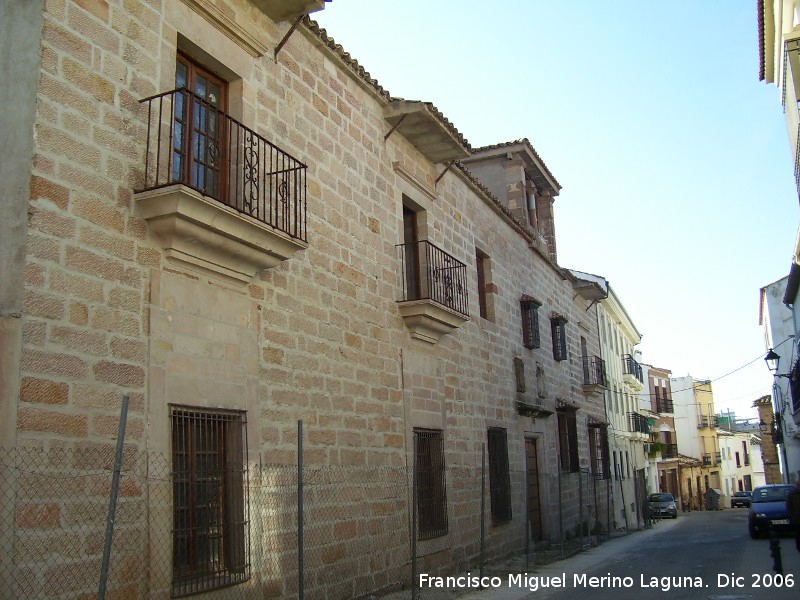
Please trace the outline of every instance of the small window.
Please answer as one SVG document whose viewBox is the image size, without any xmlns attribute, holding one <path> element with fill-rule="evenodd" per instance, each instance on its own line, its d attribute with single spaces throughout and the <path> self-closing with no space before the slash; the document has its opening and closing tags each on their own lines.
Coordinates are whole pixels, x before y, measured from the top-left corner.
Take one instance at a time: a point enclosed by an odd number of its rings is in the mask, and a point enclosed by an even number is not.
<svg viewBox="0 0 800 600">
<path fill-rule="evenodd" d="M 416 471 L 418 526 L 418 539 L 422 540 L 435 538 L 445 535 L 448 529 L 445 469 L 443 434 L 441 430 L 414 429 L 416 456 L 415 464 Z"/>
<path fill-rule="evenodd" d="M 575 409 L 569 408 L 557 409 L 557 419 L 560 463 L 562 471 L 567 472 L 575 472 L 579 471 L 578 447 L 576 421 L 576 413 Z"/>
<path fill-rule="evenodd" d="M 492 522 L 497 524 L 512 520 L 512 513 L 510 487 L 510 480 L 506 429 L 500 428 L 488 428 L 488 452 L 491 508 Z"/>
<path fill-rule="evenodd" d="M 238 411 L 210 411 L 193 408 L 171 407 L 173 490 L 173 596 L 182 596 L 210 590 L 246 581 L 251 574 L 246 532 L 247 528 L 245 486 L 247 471 L 245 456 L 246 441 L 245 432 L 246 426 L 245 413 Z"/>
<path fill-rule="evenodd" d="M 563 316 L 556 316 L 551 319 L 551 329 L 553 348 L 553 356 L 556 361 L 563 361 L 567 359 L 567 349 L 565 325 L 567 321 Z"/>
<path fill-rule="evenodd" d="M 523 342 L 524 347 L 530 349 L 540 348 L 540 339 L 538 309 L 541 305 L 532 298 L 524 296 L 520 301 L 522 320 Z"/>
</svg>

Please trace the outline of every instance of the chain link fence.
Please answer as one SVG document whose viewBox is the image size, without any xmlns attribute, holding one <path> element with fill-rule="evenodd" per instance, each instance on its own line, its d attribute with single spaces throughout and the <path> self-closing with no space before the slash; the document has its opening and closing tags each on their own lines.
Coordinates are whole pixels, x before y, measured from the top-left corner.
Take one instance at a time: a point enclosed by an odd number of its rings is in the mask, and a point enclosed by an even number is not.
<svg viewBox="0 0 800 600">
<path fill-rule="evenodd" d="M 519 471 L 509 473 L 513 512 L 507 521 L 493 524 L 488 474 L 484 467 L 451 467 L 446 470 L 447 536 L 429 540 L 412 539 L 414 479 L 411 469 L 382 467 L 304 466 L 299 480 L 297 467 L 249 464 L 246 471 L 244 499 L 246 570 L 207 597 L 224 599 L 279 598 L 349 599 L 388 595 L 395 597 L 451 598 L 459 589 L 420 587 L 411 574 L 491 574 L 500 569 L 523 573 L 603 541 L 608 533 L 608 480 L 596 480 L 590 473 L 538 474 L 539 505 L 532 506 L 530 473 Z M 53 441 L 0 451 L 0 598 L 53 599 L 60 600 L 97 598 L 115 457 L 114 446 L 88 442 L 69 445 Z M 122 600 L 145 598 L 162 599 L 195 593 L 192 588 L 176 588 L 173 567 L 176 562 L 174 487 L 171 456 L 144 452 L 129 444 L 124 449 L 108 575 L 107 598 Z M 535 534 L 532 519 L 541 519 Z"/>
</svg>

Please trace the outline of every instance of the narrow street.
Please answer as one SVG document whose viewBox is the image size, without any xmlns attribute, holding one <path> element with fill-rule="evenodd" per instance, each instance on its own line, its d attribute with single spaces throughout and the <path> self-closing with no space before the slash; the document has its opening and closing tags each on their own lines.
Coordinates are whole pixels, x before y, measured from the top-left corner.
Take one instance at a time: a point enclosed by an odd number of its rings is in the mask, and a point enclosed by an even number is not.
<svg viewBox="0 0 800 600">
<path fill-rule="evenodd" d="M 768 539 L 751 540 L 747 532 L 747 509 L 728 509 L 721 511 L 680 514 L 678 519 L 658 522 L 653 529 L 613 540 L 566 560 L 554 563 L 532 574 L 529 582 L 514 579 L 511 586 L 504 580 L 502 588 L 469 595 L 469 598 L 501 599 L 544 598 L 555 600 L 597 599 L 612 598 L 616 600 L 650 598 L 731 600 L 789 598 L 797 597 L 800 591 L 800 555 L 795 548 L 793 538 L 786 536 L 780 538 L 784 577 L 775 577 Z M 549 581 L 562 587 L 543 587 Z M 540 587 L 531 592 L 530 587 L 539 583 Z"/>
</svg>

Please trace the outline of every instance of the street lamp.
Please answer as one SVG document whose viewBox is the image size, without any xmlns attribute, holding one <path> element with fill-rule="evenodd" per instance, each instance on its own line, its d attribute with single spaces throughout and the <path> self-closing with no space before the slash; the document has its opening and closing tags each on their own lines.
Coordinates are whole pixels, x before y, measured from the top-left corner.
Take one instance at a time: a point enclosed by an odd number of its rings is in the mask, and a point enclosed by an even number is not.
<svg viewBox="0 0 800 600">
<path fill-rule="evenodd" d="M 768 368 L 774 376 L 777 376 L 780 357 L 774 350 L 775 349 L 770 348 L 764 359 L 766 363 Z"/>
</svg>

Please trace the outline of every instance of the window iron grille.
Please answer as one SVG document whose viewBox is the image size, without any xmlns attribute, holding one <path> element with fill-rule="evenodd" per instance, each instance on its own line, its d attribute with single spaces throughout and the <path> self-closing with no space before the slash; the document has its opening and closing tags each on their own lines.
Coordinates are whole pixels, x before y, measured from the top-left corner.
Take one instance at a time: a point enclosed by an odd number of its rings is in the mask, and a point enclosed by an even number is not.
<svg viewBox="0 0 800 600">
<path fill-rule="evenodd" d="M 491 511 L 492 523 L 500 523 L 510 521 L 512 517 L 509 464 L 508 457 L 507 433 L 504 428 L 488 428 L 488 453 Z"/>
<path fill-rule="evenodd" d="M 180 597 L 240 583 L 250 578 L 249 529 L 249 506 L 247 494 L 246 431 L 245 413 L 238 411 L 214 411 L 196 408 L 171 406 L 173 506 L 173 574 L 172 597 Z"/>
<path fill-rule="evenodd" d="M 538 310 L 541 304 L 530 298 L 523 297 L 520 301 L 520 305 L 522 318 L 523 344 L 525 348 L 532 349 L 539 348 L 541 344 L 540 336 L 539 319 Z"/>
<path fill-rule="evenodd" d="M 417 471 L 417 497 L 418 539 L 422 540 L 435 538 L 445 535 L 448 529 L 444 445 L 442 430 L 414 429 L 416 458 L 415 465 Z"/>
</svg>

